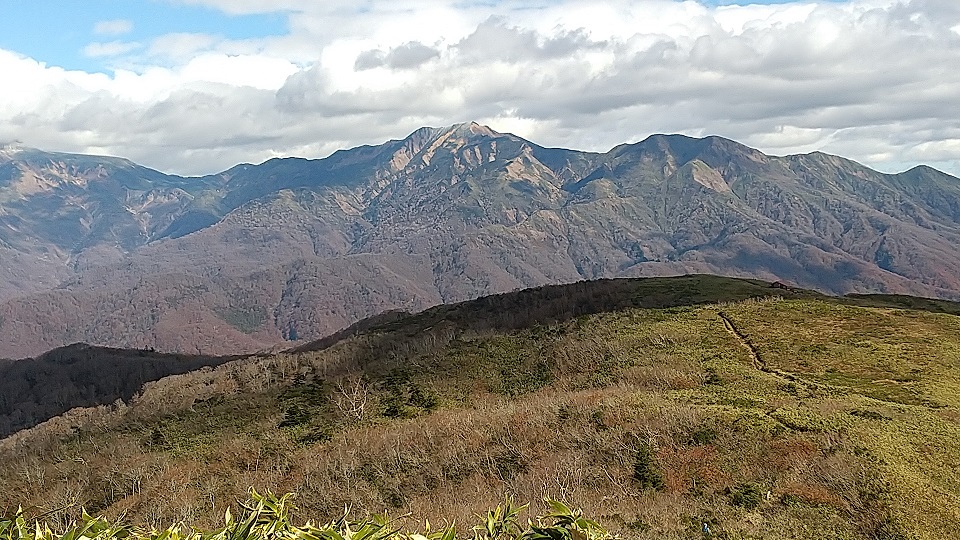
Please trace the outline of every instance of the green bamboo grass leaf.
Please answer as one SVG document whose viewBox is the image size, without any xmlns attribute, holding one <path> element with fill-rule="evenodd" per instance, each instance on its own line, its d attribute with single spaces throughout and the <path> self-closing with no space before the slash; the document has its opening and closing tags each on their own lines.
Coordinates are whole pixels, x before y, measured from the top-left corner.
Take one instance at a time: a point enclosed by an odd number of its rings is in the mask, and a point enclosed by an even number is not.
<svg viewBox="0 0 960 540">
<path fill-rule="evenodd" d="M 161 530 L 143 530 L 99 517 L 93 517 L 83 510 L 79 519 L 56 533 L 44 522 L 38 519 L 27 521 L 21 508 L 11 517 L 0 516 L 0 540 L 458 540 L 455 525 L 434 531 L 429 522 L 425 523 L 423 532 L 405 532 L 385 515 L 374 515 L 360 521 L 350 521 L 348 507 L 340 518 L 322 525 L 306 524 L 297 528 L 290 521 L 293 494 L 278 496 L 268 492 L 261 494 L 251 489 L 248 500 L 239 504 L 240 512 L 235 516 L 229 509 L 224 512 L 224 526 L 210 531 L 191 529 L 187 532 L 180 523 Z M 581 510 L 573 510 L 563 502 L 546 500 L 551 512 L 537 520 L 536 526 L 528 519 L 525 527 L 518 521 L 528 505 L 518 505 L 507 496 L 503 503 L 481 516 L 481 524 L 473 528 L 474 540 L 610 540 L 610 536 L 599 524 L 583 517 Z"/>
<path fill-rule="evenodd" d="M 551 508 L 553 512 L 553 515 L 562 516 L 571 516 L 575 514 L 568 506 L 561 502 L 547 498 L 545 501 Z"/>
<path fill-rule="evenodd" d="M 297 540 L 343 540 L 341 535 L 340 535 L 331 529 L 316 528 L 308 524 L 301 528 L 295 529 L 293 532 L 293 537 Z"/>
<path fill-rule="evenodd" d="M 559 527 L 547 527 L 543 528 L 537 527 L 533 527 L 522 536 L 522 540 L 574 540 L 570 530 Z"/>
<path fill-rule="evenodd" d="M 428 533 L 427 536 L 428 540 L 456 540 L 456 529 L 454 525 L 450 525 L 449 527 L 433 533 Z"/>
</svg>

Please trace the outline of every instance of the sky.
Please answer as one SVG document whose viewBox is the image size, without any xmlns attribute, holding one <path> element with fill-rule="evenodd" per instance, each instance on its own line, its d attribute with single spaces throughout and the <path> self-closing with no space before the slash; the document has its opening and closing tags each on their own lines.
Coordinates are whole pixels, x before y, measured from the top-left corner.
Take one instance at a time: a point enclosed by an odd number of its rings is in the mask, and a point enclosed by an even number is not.
<svg viewBox="0 0 960 540">
<path fill-rule="evenodd" d="M 775 155 L 821 151 L 842 155 L 890 173 L 924 163 L 960 175 L 960 0 L 731 1 L 727 0 L 430 0 L 0 0 L 0 144 L 17 144 L 49 150 L 121 156 L 166 172 L 188 175 L 213 174 L 241 162 L 257 163 L 275 156 L 325 157 L 337 149 L 401 138 L 420 127 L 476 121 L 546 146 L 602 151 L 658 133 L 725 136 Z"/>
</svg>

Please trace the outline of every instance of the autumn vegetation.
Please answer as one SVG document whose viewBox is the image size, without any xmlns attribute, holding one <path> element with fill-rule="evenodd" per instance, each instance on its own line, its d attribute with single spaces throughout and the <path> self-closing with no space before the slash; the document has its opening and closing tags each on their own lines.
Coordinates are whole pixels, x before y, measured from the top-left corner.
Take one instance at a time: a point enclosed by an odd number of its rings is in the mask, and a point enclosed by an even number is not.
<svg viewBox="0 0 960 540">
<path fill-rule="evenodd" d="M 251 490 L 298 494 L 290 522 L 334 523 L 348 507 L 352 521 L 383 513 L 407 517 L 408 523 L 463 524 L 468 538 L 477 519 L 509 498 L 533 503 L 518 524 L 557 512 L 548 500 L 567 502 L 624 538 L 761 538 L 940 539 L 960 528 L 960 402 L 960 321 L 954 304 L 896 297 L 833 298 L 802 291 L 773 289 L 762 282 L 693 276 L 660 280 L 620 280 L 519 292 L 387 319 L 307 350 L 249 357 L 150 382 L 130 401 L 77 409 L 0 441 L 0 512 L 13 517 L 21 506 L 56 532 L 77 526 L 81 508 L 114 524 L 121 517 L 147 531 L 183 522 L 208 531 L 222 531 L 224 513 Z"/>
</svg>

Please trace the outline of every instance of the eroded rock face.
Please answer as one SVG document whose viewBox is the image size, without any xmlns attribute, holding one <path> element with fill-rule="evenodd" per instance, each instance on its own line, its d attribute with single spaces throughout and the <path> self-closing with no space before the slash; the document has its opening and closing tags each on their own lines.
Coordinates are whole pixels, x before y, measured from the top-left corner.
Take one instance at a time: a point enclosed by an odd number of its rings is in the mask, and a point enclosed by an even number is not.
<svg viewBox="0 0 960 540">
<path fill-rule="evenodd" d="M 659 135 L 600 154 L 548 148 L 470 122 L 446 128 L 421 128 L 403 140 L 339 151 L 324 160 L 274 159 L 258 165 L 242 165 L 202 179 L 170 176 L 118 159 L 4 148 L 0 158 L 0 357 L 32 355 L 73 341 L 207 353 L 246 352 L 324 336 L 359 319 L 389 309 L 411 310 L 517 288 L 603 277 L 663 275 L 696 272 L 759 277 L 832 292 L 884 291 L 956 298 L 960 290 L 960 179 L 923 167 L 895 175 L 882 174 L 845 159 L 820 153 L 775 158 L 726 139 Z"/>
</svg>

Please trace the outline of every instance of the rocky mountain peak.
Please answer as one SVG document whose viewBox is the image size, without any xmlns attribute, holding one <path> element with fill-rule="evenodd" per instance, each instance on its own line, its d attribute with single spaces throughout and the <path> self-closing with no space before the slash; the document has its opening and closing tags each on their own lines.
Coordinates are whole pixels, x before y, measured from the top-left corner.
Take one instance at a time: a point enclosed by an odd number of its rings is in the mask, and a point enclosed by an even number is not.
<svg viewBox="0 0 960 540">
<path fill-rule="evenodd" d="M 486 126 L 471 121 L 457 124 L 444 128 L 439 129 L 434 138 L 434 144 L 438 145 L 461 146 L 468 143 L 477 142 L 486 139 L 496 138 L 503 135 Z"/>
<path fill-rule="evenodd" d="M 11 161 L 17 158 L 19 154 L 30 149 L 17 142 L 12 143 L 0 143 L 0 163 L 3 163 Z"/>
<path fill-rule="evenodd" d="M 391 172 L 398 172 L 407 166 L 418 154 L 424 164 L 429 164 L 438 149 L 443 148 L 450 150 L 459 148 L 476 139 L 486 137 L 497 137 L 502 135 L 488 127 L 471 121 L 441 128 L 431 127 L 425 127 L 417 129 L 401 141 L 401 145 L 392 155 L 389 166 Z"/>
<path fill-rule="evenodd" d="M 501 134 L 487 126 L 478 123 L 474 121 L 456 124 L 446 129 L 445 132 L 460 136 L 464 136 L 468 137 L 474 135 L 478 136 L 495 137 L 500 136 Z"/>
<path fill-rule="evenodd" d="M 441 128 L 434 131 L 432 139 L 426 142 L 418 151 L 420 161 L 425 165 L 429 165 L 441 150 L 448 153 L 454 153 L 472 144 L 488 142 L 495 146 L 492 140 L 503 135 L 486 126 L 481 125 L 475 122 L 459 123 L 446 128 Z M 418 134 L 419 130 L 411 136 Z"/>
</svg>

